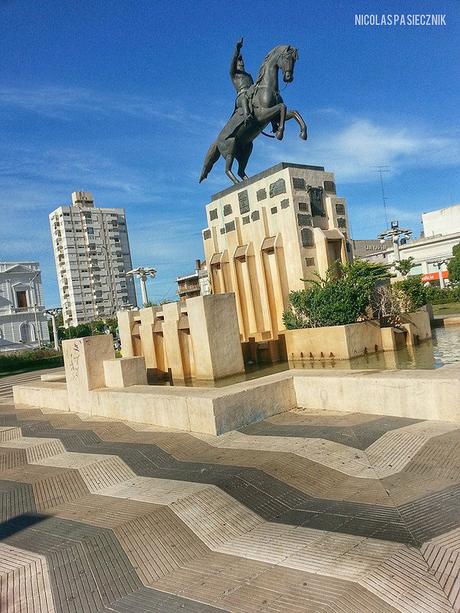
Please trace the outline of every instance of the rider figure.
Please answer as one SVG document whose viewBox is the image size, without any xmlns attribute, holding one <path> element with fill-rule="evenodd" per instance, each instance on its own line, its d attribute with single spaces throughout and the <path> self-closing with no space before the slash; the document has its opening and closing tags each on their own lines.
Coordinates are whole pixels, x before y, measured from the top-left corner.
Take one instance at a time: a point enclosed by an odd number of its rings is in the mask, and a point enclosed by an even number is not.
<svg viewBox="0 0 460 613">
<path fill-rule="evenodd" d="M 243 113 L 244 123 L 247 123 L 251 115 L 249 108 L 249 102 L 247 94 L 248 90 L 253 83 L 253 79 L 251 75 L 245 71 L 244 65 L 244 61 L 240 52 L 243 45 L 243 37 L 236 44 L 230 68 L 230 74 L 232 81 L 237 93 L 235 108 L 237 108 L 240 102 Z"/>
</svg>

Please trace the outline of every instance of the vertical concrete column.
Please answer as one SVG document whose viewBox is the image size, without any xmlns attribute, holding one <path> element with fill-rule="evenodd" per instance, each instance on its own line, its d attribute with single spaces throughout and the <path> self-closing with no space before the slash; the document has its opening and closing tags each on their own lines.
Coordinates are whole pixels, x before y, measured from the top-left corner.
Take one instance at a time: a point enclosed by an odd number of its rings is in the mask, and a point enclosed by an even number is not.
<svg viewBox="0 0 460 613">
<path fill-rule="evenodd" d="M 275 312 L 277 327 L 275 337 L 276 339 L 278 335 L 278 332 L 284 328 L 282 317 L 285 308 L 283 296 L 281 276 L 279 268 L 278 256 L 279 248 L 275 246 L 275 251 L 269 259 L 273 284 L 274 294 L 276 313 Z M 279 240 L 279 234 L 276 239 Z"/>
<path fill-rule="evenodd" d="M 154 341 L 154 336 L 153 332 L 156 314 L 160 308 L 158 307 L 147 307 L 139 310 L 141 321 L 139 328 L 139 332 L 142 346 L 142 355 L 144 356 L 146 368 L 151 369 L 156 369 L 158 366 L 158 361 L 156 355 Z"/>
<path fill-rule="evenodd" d="M 167 363 L 167 367 L 171 370 L 173 377 L 183 380 L 185 377 L 185 373 L 182 358 L 181 344 L 179 335 L 178 324 L 180 317 L 180 307 L 179 303 L 170 303 L 163 305 L 162 309 L 164 317 L 163 328 L 163 339 Z"/>
<path fill-rule="evenodd" d="M 121 349 L 123 357 L 132 357 L 136 356 L 133 344 L 132 331 L 134 319 L 138 314 L 138 310 L 127 310 L 117 312 L 118 325 L 121 344 Z"/>
<path fill-rule="evenodd" d="M 252 284 L 249 271 L 248 255 L 246 255 L 246 260 L 241 263 L 241 270 L 248 317 L 248 336 L 253 336 L 257 331 L 257 325 L 254 306 L 254 302 L 252 288 Z"/>
<path fill-rule="evenodd" d="M 113 346 L 113 337 L 109 335 L 98 335 L 96 336 L 73 339 L 63 341 L 62 345 L 69 401 L 69 407 L 71 411 L 92 412 L 90 390 L 105 387 L 104 360 L 110 360 L 116 358 Z"/>
<path fill-rule="evenodd" d="M 259 285 L 260 297 L 260 311 L 263 323 L 263 329 L 258 331 L 261 336 L 263 331 L 264 332 L 272 330 L 271 316 L 270 309 L 269 291 L 266 280 L 264 263 L 263 258 L 263 254 L 260 250 L 260 244 L 258 249 L 256 250 L 254 256 L 256 272 L 256 279 Z"/>
<path fill-rule="evenodd" d="M 235 295 L 231 294 L 221 294 L 191 298 L 186 301 L 187 306 L 189 326 L 193 348 L 196 378 L 210 380 L 216 379 L 244 372 L 244 366 L 237 315 Z"/>
</svg>

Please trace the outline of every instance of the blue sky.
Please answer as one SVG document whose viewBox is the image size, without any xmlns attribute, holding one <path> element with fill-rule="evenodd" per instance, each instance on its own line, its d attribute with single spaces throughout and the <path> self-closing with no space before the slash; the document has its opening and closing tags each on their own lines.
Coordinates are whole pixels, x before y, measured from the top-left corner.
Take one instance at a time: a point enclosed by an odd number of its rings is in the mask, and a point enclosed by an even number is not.
<svg viewBox="0 0 460 613">
<path fill-rule="evenodd" d="M 192 271 L 196 257 L 202 256 L 201 231 L 205 224 L 204 207 L 212 193 L 228 186 L 221 160 L 205 183 L 197 182 L 206 150 L 231 112 L 235 97 L 227 70 L 235 41 L 243 35 L 246 66 L 255 76 L 267 51 L 278 44 L 292 44 L 300 50 L 293 83 L 282 93 L 287 105 L 300 111 L 309 126 L 309 141 L 300 141 L 296 124 L 288 125 L 283 143 L 258 138 L 247 169 L 250 175 L 280 161 L 323 165 L 336 175 L 338 194 L 347 198 L 354 238 L 372 238 L 386 226 L 375 165 L 388 165 L 391 170 L 385 177 L 389 216 L 419 232 L 421 212 L 460 202 L 459 86 L 460 10 L 459 0 L 370 2 L 365 0 L 220 1 L 190 0 L 47 0 L 43 2 L 0 0 L 2 32 L 0 39 L 0 260 L 40 260 L 48 306 L 59 303 L 47 214 L 57 206 L 69 202 L 72 190 L 92 190 L 97 205 L 126 208 L 134 265 L 152 265 L 159 273 L 149 290 L 151 299 L 174 298 L 176 275 Z M 446 27 L 355 27 L 354 13 L 434 13 L 446 13 Z"/>
</svg>

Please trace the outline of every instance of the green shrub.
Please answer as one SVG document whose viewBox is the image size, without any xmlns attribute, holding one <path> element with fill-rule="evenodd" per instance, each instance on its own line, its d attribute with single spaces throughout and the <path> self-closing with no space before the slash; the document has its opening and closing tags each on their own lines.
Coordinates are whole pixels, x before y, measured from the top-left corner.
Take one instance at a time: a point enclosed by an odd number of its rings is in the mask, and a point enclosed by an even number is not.
<svg viewBox="0 0 460 613">
<path fill-rule="evenodd" d="M 402 290 L 407 295 L 411 302 L 413 308 L 417 309 L 428 303 L 428 296 L 427 287 L 425 287 L 421 281 L 421 275 L 415 275 L 413 276 L 409 276 L 402 280 L 394 284 L 394 287 Z"/>
<path fill-rule="evenodd" d="M 43 348 L 42 349 L 19 351 L 0 353 L 0 372 L 7 372 L 26 368 L 30 366 L 34 367 L 38 366 L 43 368 L 50 367 L 59 366 L 63 364 L 62 354 L 51 349 Z"/>
<path fill-rule="evenodd" d="M 359 260 L 349 264 L 343 264 L 336 262 L 328 271 L 325 279 L 320 279 L 316 281 L 306 281 L 312 285 L 306 289 L 291 292 L 289 296 L 290 306 L 283 314 L 283 322 L 287 329 L 294 329 L 308 327 L 319 327 L 341 325 L 354 323 L 367 317 L 372 297 L 377 281 L 388 278 L 389 274 L 384 266 Z"/>
<path fill-rule="evenodd" d="M 426 304 L 447 304 L 460 301 L 460 287 L 447 287 L 442 289 L 438 286 L 430 285 L 425 286 L 422 282 L 420 274 L 406 277 L 405 279 L 394 284 L 395 287 L 400 289 L 408 296 L 412 303 L 414 309 L 420 308 Z"/>
</svg>

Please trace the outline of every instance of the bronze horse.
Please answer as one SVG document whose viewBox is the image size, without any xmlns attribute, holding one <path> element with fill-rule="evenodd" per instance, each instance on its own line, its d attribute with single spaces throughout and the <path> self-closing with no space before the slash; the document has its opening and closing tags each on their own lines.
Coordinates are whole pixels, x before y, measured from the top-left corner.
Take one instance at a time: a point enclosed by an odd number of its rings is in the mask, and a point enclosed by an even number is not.
<svg viewBox="0 0 460 613">
<path fill-rule="evenodd" d="M 286 44 L 273 48 L 266 57 L 260 68 L 257 80 L 248 92 L 252 114 L 249 120 L 245 124 L 242 110 L 238 105 L 216 140 L 210 147 L 207 153 L 200 178 L 200 183 L 207 177 L 213 166 L 221 154 L 226 160 L 226 174 L 235 184 L 239 182 L 232 170 L 232 165 L 235 158 L 238 162 L 238 176 L 243 180 L 248 178 L 245 172 L 248 160 L 253 148 L 253 141 L 271 123 L 277 139 L 282 140 L 284 134 L 285 122 L 294 118 L 300 126 L 300 138 L 306 141 L 307 135 L 306 124 L 300 114 L 294 110 L 287 110 L 279 91 L 278 78 L 278 71 L 282 70 L 284 83 L 289 83 L 293 81 L 295 63 L 298 57 L 297 49 Z"/>
</svg>

